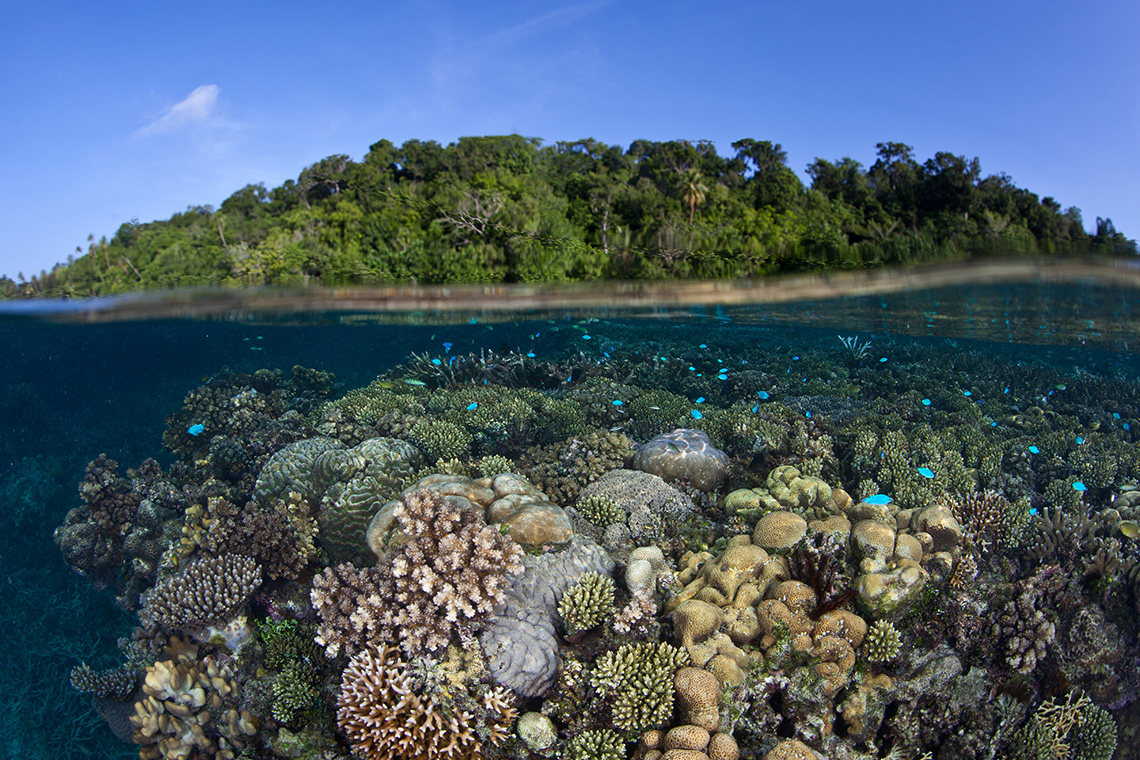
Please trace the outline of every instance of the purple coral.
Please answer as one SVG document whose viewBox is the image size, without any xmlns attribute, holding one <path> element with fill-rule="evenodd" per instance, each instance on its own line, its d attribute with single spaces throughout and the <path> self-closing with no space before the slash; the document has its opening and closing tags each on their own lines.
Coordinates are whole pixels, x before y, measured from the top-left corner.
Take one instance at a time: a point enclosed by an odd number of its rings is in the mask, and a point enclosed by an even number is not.
<svg viewBox="0 0 1140 760">
<path fill-rule="evenodd" d="M 633 468 L 656 475 L 667 481 L 687 480 L 702 491 L 712 491 L 724 481 L 728 466 L 728 457 L 724 452 L 714 446 L 708 435 L 703 431 L 683 428 L 659 435 L 642 445 L 634 456 L 632 463 Z"/>
</svg>

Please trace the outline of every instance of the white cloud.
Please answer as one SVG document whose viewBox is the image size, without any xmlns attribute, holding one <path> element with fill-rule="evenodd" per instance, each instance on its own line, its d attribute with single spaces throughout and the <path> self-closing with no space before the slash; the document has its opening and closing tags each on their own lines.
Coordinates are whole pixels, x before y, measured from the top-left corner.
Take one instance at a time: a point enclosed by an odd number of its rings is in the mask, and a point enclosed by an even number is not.
<svg viewBox="0 0 1140 760">
<path fill-rule="evenodd" d="M 169 133 L 191 125 L 203 123 L 214 114 L 220 89 L 216 84 L 198 86 L 185 98 L 171 107 L 157 119 L 136 132 L 137 135 L 144 136 Z"/>
</svg>

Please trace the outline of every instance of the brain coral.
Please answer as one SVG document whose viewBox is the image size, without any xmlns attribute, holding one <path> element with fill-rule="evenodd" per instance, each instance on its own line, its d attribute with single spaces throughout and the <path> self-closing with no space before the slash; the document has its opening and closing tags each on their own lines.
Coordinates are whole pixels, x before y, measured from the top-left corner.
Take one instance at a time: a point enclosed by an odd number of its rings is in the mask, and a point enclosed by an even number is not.
<svg viewBox="0 0 1140 760">
<path fill-rule="evenodd" d="M 326 438 L 314 438 L 292 444 L 275 453 L 261 470 L 255 488 L 255 497 L 267 505 L 293 492 L 301 494 L 316 514 L 319 527 L 319 542 L 334 562 L 353 561 L 363 565 L 370 561 L 365 540 L 365 533 L 372 518 L 386 502 L 398 493 L 422 463 L 422 456 L 416 447 L 404 441 L 388 438 L 369 438 L 353 448 L 346 448 L 337 440 Z"/>
<path fill-rule="evenodd" d="M 525 571 L 513 579 L 504 603 L 494 611 L 487 621 L 480 640 L 487 656 L 489 669 L 498 682 L 510 687 L 523 696 L 537 696 L 546 692 L 554 682 L 558 671 L 558 639 L 555 632 L 558 603 L 564 593 L 584 575 L 591 572 L 607 575 L 613 572 L 614 562 L 602 548 L 585 537 L 576 535 L 559 551 L 523 558 Z"/>
<path fill-rule="evenodd" d="M 632 468 L 658 475 L 667 481 L 688 480 L 697 488 L 704 491 L 714 490 L 722 483 L 727 473 L 728 457 L 724 452 L 714 446 L 706 433 L 699 430 L 680 428 L 657 436 L 641 446 L 633 456 Z"/>
</svg>

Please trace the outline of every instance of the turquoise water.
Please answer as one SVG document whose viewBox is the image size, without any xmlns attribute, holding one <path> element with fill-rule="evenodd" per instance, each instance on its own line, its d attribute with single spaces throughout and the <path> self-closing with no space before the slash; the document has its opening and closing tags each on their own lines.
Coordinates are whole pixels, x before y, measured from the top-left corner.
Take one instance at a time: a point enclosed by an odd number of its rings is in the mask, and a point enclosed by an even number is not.
<svg viewBox="0 0 1140 760">
<path fill-rule="evenodd" d="M 1140 463 L 1134 454 L 1140 423 L 1140 361 L 1133 344 L 1140 292 L 1118 282 L 995 282 L 750 305 L 714 295 L 617 308 L 567 301 L 511 313 L 493 308 L 403 312 L 290 307 L 288 313 L 231 306 L 198 320 L 172 313 L 114 322 L 106 312 L 74 321 L 15 315 L 0 323 L 5 354 L 0 379 L 0 558 L 5 586 L 0 605 L 8 645 L 0 666 L 0 755 L 25 758 L 136 757 L 138 746 L 117 740 L 85 694 L 71 688 L 67 676 L 75 665 L 114 669 L 126 660 L 116 642 L 137 627 L 137 592 L 157 582 L 154 574 L 124 584 L 127 565 L 107 571 L 105 587 L 69 568 L 52 535 L 70 510 L 84 506 L 77 490 L 88 462 L 105 453 L 125 473 L 152 458 L 170 483 L 221 455 L 205 439 L 234 433 L 219 423 L 192 439 L 183 400 L 196 389 L 252 387 L 258 369 L 283 371 L 270 385 L 284 388 L 298 365 L 334 375 L 336 383 L 320 390 L 293 384 L 282 402 L 300 411 L 289 435 L 275 434 L 246 447 L 243 472 L 231 477 L 226 495 L 242 505 L 268 456 L 293 440 L 317 436 L 322 405 L 383 377 L 376 393 L 419 399 L 427 420 L 460 420 L 455 393 L 467 386 L 508 395 L 522 385 L 579 409 L 585 426 L 559 439 L 534 421 L 499 437 L 478 430 L 457 449 L 406 433 L 429 461 L 444 449 L 470 471 L 487 454 L 503 454 L 527 474 L 529 445 L 553 446 L 594 432 L 626 435 L 634 446 L 676 427 L 707 429 L 731 461 L 726 482 L 708 492 L 681 485 L 705 519 L 639 542 L 660 544 L 675 566 L 686 549 L 722 551 L 724 537 L 751 532 L 756 514 L 731 514 L 724 501 L 735 490 L 761 486 L 781 463 L 816 468 L 822 480 L 860 500 L 887 496 L 906 509 L 924 508 L 943 494 L 958 504 L 971 489 L 999 494 L 1010 509 L 1025 509 L 1019 540 L 977 548 L 961 543 L 952 561 L 970 553 L 979 567 L 959 589 L 925 557 L 931 591 L 910 612 L 880 616 L 898 622 L 904 651 L 890 663 L 871 663 L 863 653 L 830 707 L 792 703 L 787 680 L 819 663 L 808 656 L 746 669 L 747 680 L 729 690 L 734 735 L 745 756 L 761 757 L 777 740 L 799 737 L 823 754 L 841 747 L 852 757 L 999 756 L 1027 746 L 1019 727 L 1043 702 L 1085 695 L 1119 725 L 1119 758 L 1135 753 L 1135 701 L 1139 687 L 1136 549 L 1129 524 Z M 1008 663 L 1009 635 L 991 632 L 1009 602 L 1053 564 L 1064 580 L 1033 598 L 1056 630 L 1037 666 L 1023 673 Z M 289 756 L 264 696 L 262 653 L 255 646 L 232 659 L 241 701 L 262 723 L 245 756 Z M 897 690 L 872 731 L 861 733 L 848 721 L 821 737 L 809 718 L 837 714 L 866 678 L 888 674 Z M 954 653 L 962 673 L 918 695 L 915 686 L 932 652 Z M 623 638 L 609 630 L 563 646 L 562 654 L 589 665 Z M 307 594 L 268 582 L 247 609 L 254 619 L 275 618 L 274 602 Z M 334 676 L 311 707 L 313 724 L 334 742 L 331 718 L 339 678 Z M 573 734 L 611 721 L 599 695 L 597 724 L 557 722 L 560 756 Z M 1067 539 L 1043 525 L 1059 511 L 1083 520 L 1085 534 Z M 675 642 L 667 615 L 632 639 Z M 1094 658 L 1092 627 L 1112 631 L 1111 657 Z M 620 598 L 629 546 L 612 547 Z M 486 756 L 525 756 L 518 741 L 484 749 Z M 1088 570 L 1101 547 L 1119 563 L 1101 573 Z M 884 443 L 887 431 L 898 432 L 913 448 L 900 454 Z M 303 588 L 328 559 L 318 555 L 296 581 Z M 173 511 L 163 541 L 175 541 L 185 516 Z M 808 437 L 808 444 L 773 437 L 772 424 Z M 521 701 L 519 711 L 540 710 L 558 694 Z M 850 557 L 839 574 L 849 586 L 861 571 Z M 904 472 L 888 471 L 866 453 L 903 462 Z M 1037 556 L 1044 534 L 1057 541 L 1054 555 Z M 1089 757 L 1097 756 L 1074 728 L 1068 737 Z M 858 435 L 879 433 L 879 446 L 863 451 Z M 199 481 L 196 487 L 179 505 L 207 501 Z M 372 432 L 399 438 L 390 422 L 373 424 Z M 580 488 L 597 478 L 583 472 L 567 476 Z M 226 652 L 213 643 L 199 649 L 198 657 Z"/>
</svg>

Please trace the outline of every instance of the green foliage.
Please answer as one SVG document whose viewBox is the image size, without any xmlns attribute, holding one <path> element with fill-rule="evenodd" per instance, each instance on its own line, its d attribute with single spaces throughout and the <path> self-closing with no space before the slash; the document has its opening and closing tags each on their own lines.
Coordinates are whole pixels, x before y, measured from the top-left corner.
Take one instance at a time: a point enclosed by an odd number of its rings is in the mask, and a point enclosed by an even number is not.
<svg viewBox="0 0 1140 760">
<path fill-rule="evenodd" d="M 1081 212 L 1017 187 L 1006 174 L 982 177 L 979 161 L 941 151 L 921 163 L 905 143 L 881 142 L 870 170 L 848 157 L 832 162 L 818 158 L 807 168 L 812 187 L 805 189 L 779 144 L 746 138 L 733 143 L 734 157 L 719 157 L 711 142 L 637 140 L 626 150 L 590 139 L 542 147 L 540 139 L 509 136 L 465 137 L 447 146 L 411 139 L 399 147 L 380 139 L 359 163 L 341 154 L 322 159 L 276 189 L 247 184 L 215 208 L 195 206 L 164 221 L 123 224 L 111 239 L 91 240 L 87 252 L 29 280 L 0 279 L 0 297 L 104 295 L 142 289 L 211 285 L 373 285 L 395 283 L 548 283 L 620 278 L 707 278 L 760 276 L 776 272 L 845 269 L 990 255 L 1136 254 L 1136 244 L 1115 230 L 1111 220 L 1097 218 L 1095 235 L 1085 233 Z"/>
</svg>

